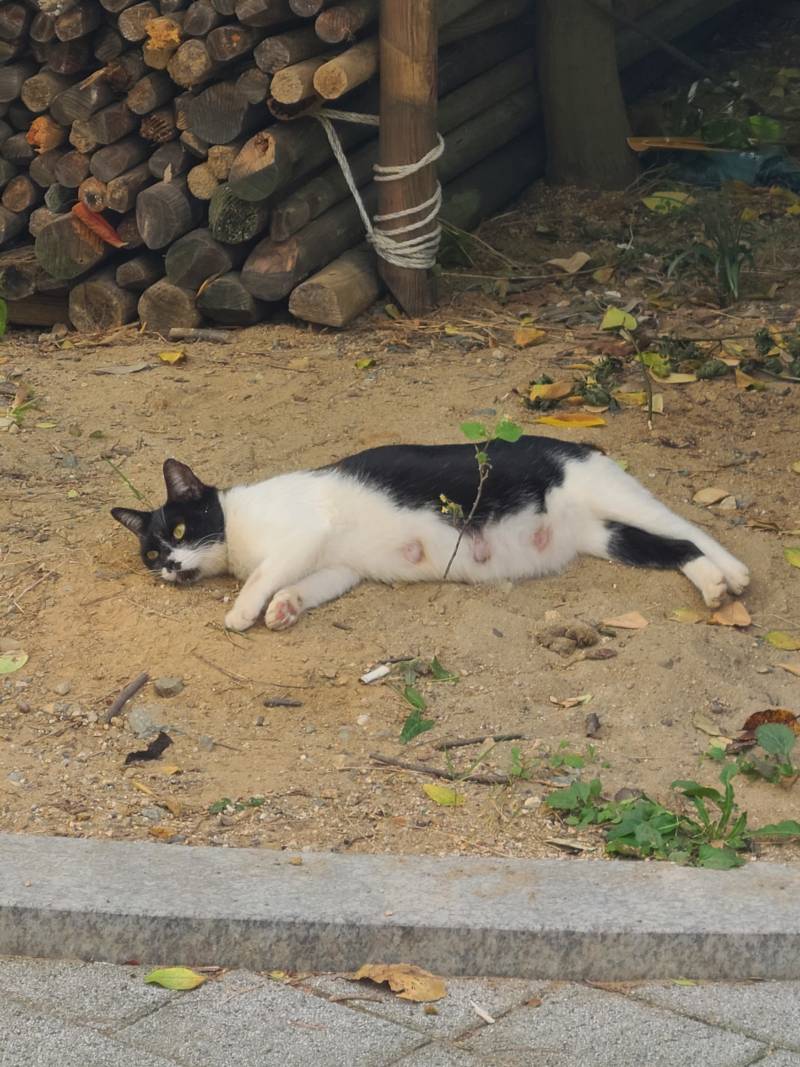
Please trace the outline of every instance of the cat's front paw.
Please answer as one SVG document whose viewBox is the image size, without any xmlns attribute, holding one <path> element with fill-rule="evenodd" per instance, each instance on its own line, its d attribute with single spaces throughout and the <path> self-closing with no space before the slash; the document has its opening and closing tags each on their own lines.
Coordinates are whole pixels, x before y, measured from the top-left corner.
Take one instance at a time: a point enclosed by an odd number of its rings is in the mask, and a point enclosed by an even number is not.
<svg viewBox="0 0 800 1067">
<path fill-rule="evenodd" d="M 281 630 L 286 629 L 294 625 L 302 613 L 302 598 L 295 590 L 285 589 L 276 593 L 268 606 L 265 616 L 265 625 L 272 630 Z"/>
<path fill-rule="evenodd" d="M 251 627 L 255 621 L 255 617 L 248 614 L 234 604 L 234 606 L 225 616 L 224 624 L 226 629 L 239 632 L 245 631 Z"/>
</svg>

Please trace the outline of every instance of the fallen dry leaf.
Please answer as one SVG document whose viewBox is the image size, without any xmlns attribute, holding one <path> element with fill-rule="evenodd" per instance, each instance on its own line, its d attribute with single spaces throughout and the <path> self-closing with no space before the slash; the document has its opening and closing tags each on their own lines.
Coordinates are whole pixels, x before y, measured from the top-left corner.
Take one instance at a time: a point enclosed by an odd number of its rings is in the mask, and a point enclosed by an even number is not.
<svg viewBox="0 0 800 1067">
<path fill-rule="evenodd" d="M 439 1000 L 446 996 L 447 988 L 444 980 L 417 966 L 404 963 L 396 964 L 365 964 L 357 971 L 348 977 L 352 980 L 369 980 L 379 984 L 387 983 L 390 989 L 397 994 L 399 998 L 417 1002 L 430 1002 Z"/>
<path fill-rule="evenodd" d="M 105 243 L 115 248 L 123 248 L 127 245 L 120 237 L 116 230 L 100 215 L 90 210 L 84 203 L 80 201 L 71 207 L 71 212 L 93 233 Z"/>
<path fill-rule="evenodd" d="M 786 671 L 799 677 L 800 677 L 800 661 L 791 661 L 789 662 L 780 663 L 776 665 Z"/>
<path fill-rule="evenodd" d="M 597 415 L 581 412 L 566 412 L 559 415 L 546 415 L 537 417 L 535 421 L 541 424 L 566 428 L 586 428 L 606 425 L 606 420 Z"/>
<path fill-rule="evenodd" d="M 747 627 L 752 623 L 752 619 L 743 602 L 739 601 L 733 601 L 724 605 L 719 609 L 713 613 L 708 621 L 711 624 L 733 627 Z"/>
<path fill-rule="evenodd" d="M 524 348 L 539 344 L 545 340 L 547 335 L 545 331 L 535 327 L 525 326 L 516 330 L 514 334 L 514 343 L 517 347 Z"/>
<path fill-rule="evenodd" d="M 800 568 L 800 547 L 789 547 L 784 549 L 784 557 L 790 565 L 796 568 Z"/>
<path fill-rule="evenodd" d="M 765 636 L 765 641 L 774 647 L 786 651 L 795 651 L 800 650 L 800 634 L 793 634 L 783 631 L 770 631 Z"/>
<path fill-rule="evenodd" d="M 742 727 L 742 732 L 754 733 L 760 726 L 773 723 L 778 723 L 789 726 L 794 732 L 800 735 L 800 721 L 797 714 L 786 708 L 769 708 L 762 711 L 754 713 L 748 717 Z"/>
<path fill-rule="evenodd" d="M 615 628 L 638 630 L 643 629 L 649 625 L 648 620 L 643 617 L 640 613 L 634 611 L 612 618 L 607 618 L 602 620 L 604 625 Z"/>
<path fill-rule="evenodd" d="M 426 783 L 422 787 L 427 796 L 436 803 L 442 806 L 460 806 L 464 804 L 465 800 L 464 796 L 458 792 L 454 786 L 438 785 L 431 783 Z"/>
<path fill-rule="evenodd" d="M 186 357 L 185 349 L 176 349 L 174 350 L 167 350 L 159 352 L 158 356 L 161 361 L 168 364 L 173 365 L 184 361 Z"/>
<path fill-rule="evenodd" d="M 689 608 L 680 608 L 674 610 L 668 617 L 671 621 L 675 621 L 684 624 L 694 624 L 707 619 L 707 616 L 696 610 Z"/>
<path fill-rule="evenodd" d="M 567 709 L 585 704 L 591 701 L 593 694 L 588 693 L 573 697 L 560 699 L 551 695 L 549 699 L 552 704 L 562 708 Z"/>
<path fill-rule="evenodd" d="M 800 474 L 800 460 L 791 463 L 791 470 L 795 473 Z"/>
<path fill-rule="evenodd" d="M 702 713 L 696 713 L 692 719 L 692 723 L 695 728 L 708 735 L 714 737 L 721 737 L 723 733 L 718 725 L 708 716 Z"/>
<path fill-rule="evenodd" d="M 165 988 L 175 990 L 189 990 L 197 987 L 207 981 L 207 977 L 185 967 L 170 967 L 157 969 L 150 972 L 143 980 L 147 983 L 156 984 Z"/>
<path fill-rule="evenodd" d="M 557 382 L 549 383 L 535 384 L 530 387 L 529 396 L 530 400 L 557 400 L 562 399 L 570 395 L 574 387 L 574 382 L 563 380 Z"/>
<path fill-rule="evenodd" d="M 568 274 L 574 274 L 583 268 L 590 260 L 590 255 L 582 251 L 578 251 L 568 258 L 554 258 L 546 261 L 547 265 L 553 266 L 563 271 Z"/>
<path fill-rule="evenodd" d="M 705 507 L 711 506 L 720 502 L 730 495 L 729 490 L 718 487 L 709 487 L 696 492 L 692 498 L 693 502 Z"/>
</svg>

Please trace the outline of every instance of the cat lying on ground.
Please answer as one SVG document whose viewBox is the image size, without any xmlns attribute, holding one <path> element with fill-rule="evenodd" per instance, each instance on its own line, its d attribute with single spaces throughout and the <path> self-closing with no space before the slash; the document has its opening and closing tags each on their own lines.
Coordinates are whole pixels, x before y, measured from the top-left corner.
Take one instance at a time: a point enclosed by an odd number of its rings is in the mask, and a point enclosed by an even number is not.
<svg viewBox="0 0 800 1067">
<path fill-rule="evenodd" d="M 224 623 L 230 630 L 245 631 L 263 614 L 267 628 L 278 630 L 292 626 L 303 612 L 338 597 L 365 579 L 386 582 L 442 579 L 460 532 L 441 508 L 442 497 L 459 505 L 468 516 L 477 495 L 479 474 L 472 444 L 438 446 L 392 445 L 364 451 L 322 468 L 280 475 L 259 483 L 222 490 L 205 485 L 187 466 L 171 458 L 163 464 L 168 501 L 154 512 L 114 508 L 111 515 L 138 536 L 144 565 L 164 579 L 180 584 L 229 572 L 244 583 Z M 681 570 L 700 591 L 707 605 L 717 607 L 726 593 L 740 594 L 749 582 L 748 568 L 703 531 L 671 511 L 595 447 L 528 435 L 514 444 L 494 440 L 489 447 L 490 471 L 474 516 L 447 576 L 452 581 L 483 582 L 534 577 L 559 571 L 580 552 L 633 565 Z"/>
</svg>

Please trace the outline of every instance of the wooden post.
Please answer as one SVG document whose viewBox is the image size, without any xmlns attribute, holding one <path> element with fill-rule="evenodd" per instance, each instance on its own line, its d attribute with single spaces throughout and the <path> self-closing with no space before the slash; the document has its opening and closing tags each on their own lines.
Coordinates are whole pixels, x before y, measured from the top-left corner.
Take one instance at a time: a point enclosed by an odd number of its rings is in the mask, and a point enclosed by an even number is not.
<svg viewBox="0 0 800 1067">
<path fill-rule="evenodd" d="M 380 133 L 379 162 L 384 166 L 411 164 L 425 156 L 437 143 L 436 107 L 437 95 L 437 25 L 435 0 L 419 0 L 415 5 L 399 4 L 394 0 L 380 0 Z M 428 271 L 396 266 L 379 259 L 381 276 L 399 304 L 410 315 L 422 315 L 433 307 L 434 300 L 433 285 Z M 378 183 L 378 215 L 391 214 L 422 204 L 434 195 L 436 184 L 436 167 L 432 164 L 404 179 Z M 382 226 L 387 232 L 417 221 L 425 215 L 412 215 Z M 421 230 L 400 234 L 400 240 L 423 235 Z"/>
</svg>

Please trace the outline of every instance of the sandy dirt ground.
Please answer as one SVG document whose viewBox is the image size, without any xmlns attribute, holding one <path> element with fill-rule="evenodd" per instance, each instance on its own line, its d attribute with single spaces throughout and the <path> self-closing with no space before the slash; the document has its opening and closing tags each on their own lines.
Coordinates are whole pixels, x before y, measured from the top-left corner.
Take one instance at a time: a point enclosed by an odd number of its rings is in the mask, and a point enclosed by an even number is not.
<svg viewBox="0 0 800 1067">
<path fill-rule="evenodd" d="M 716 780 L 720 768 L 705 757 L 716 736 L 734 738 L 750 713 L 776 706 L 800 711 L 800 677 L 781 667 L 800 660 L 763 640 L 773 629 L 800 634 L 800 572 L 785 561 L 783 549 L 800 543 L 799 385 L 766 379 L 763 391 L 740 388 L 732 376 L 680 385 L 654 384 L 664 403 L 651 428 L 640 406 L 606 411 L 604 427 L 548 430 L 522 402 L 530 383 L 544 374 L 563 381 L 609 353 L 627 360 L 618 386 L 631 391 L 643 388 L 631 351 L 598 328 L 605 305 L 629 307 L 649 334 L 697 338 L 710 356 L 753 353 L 753 333 L 764 325 L 786 332 L 796 328 L 800 219 L 791 202 L 767 192 L 748 194 L 758 262 L 735 309 L 721 310 L 708 277 L 666 278 L 668 256 L 693 238 L 684 220 L 649 213 L 640 198 L 657 187 L 651 179 L 626 195 L 556 194 L 542 186 L 456 251 L 460 266 L 444 270 L 440 311 L 424 324 L 394 319 L 382 303 L 341 336 L 279 321 L 238 333 L 230 346 L 189 345 L 184 363 L 161 363 L 164 340 L 127 330 L 115 337 L 39 341 L 34 333 L 12 333 L 0 343 L 4 406 L 24 383 L 36 399 L 16 424 L 0 430 L 0 652 L 23 648 L 27 665 L 0 680 L 0 830 L 239 846 L 526 856 L 603 854 L 598 834 L 566 829 L 541 799 L 575 774 L 601 778 L 605 795 L 634 788 L 674 805 L 673 779 Z M 323 463 L 365 447 L 394 441 L 459 441 L 459 423 L 476 418 L 490 423 L 506 413 L 530 431 L 596 442 L 680 513 L 702 525 L 751 566 L 753 582 L 744 599 L 753 622 L 744 628 L 673 621 L 674 610 L 704 608 L 687 579 L 584 558 L 561 577 L 490 588 L 423 584 L 392 588 L 368 584 L 305 617 L 291 631 L 226 634 L 221 623 L 236 583 L 225 578 L 178 590 L 151 578 L 140 565 L 133 538 L 109 517 L 112 505 L 138 505 L 131 486 L 155 505 L 162 503 L 161 464 L 168 455 L 187 461 L 206 481 L 224 486 Z M 459 807 L 439 807 L 422 790 L 431 777 L 375 762 L 372 753 L 447 769 L 442 739 L 521 734 L 521 740 L 497 743 L 476 770 L 508 774 L 516 747 L 526 775 L 504 786 L 462 782 Z M 418 680 L 434 728 L 405 746 L 398 737 L 410 709 L 393 684 L 363 685 L 358 677 L 382 661 L 435 656 L 459 681 Z M 633 611 L 649 622 L 639 631 L 608 628 L 598 636 L 604 659 L 560 654 L 539 640 L 544 629 L 577 621 L 594 625 Z M 754 826 L 797 816 L 796 788 L 737 777 L 737 799 Z M 110 724 L 103 721 L 116 694 L 141 672 L 182 681 L 180 693 L 161 698 L 150 684 Z M 793 39 L 785 31 L 758 45 L 755 85 L 765 93 Z M 174 740 L 159 761 L 125 766 L 125 755 L 144 746 L 159 726 Z M 593 258 L 579 273 L 568 277 L 546 260 L 584 250 Z M 481 743 L 452 751 L 450 766 L 466 774 L 483 750 Z M 708 486 L 728 491 L 727 507 L 699 507 L 691 498 Z M 514 335 L 525 322 L 545 332 L 544 343 L 521 348 Z M 800 846 L 761 845 L 760 855 L 796 860 Z M 584 757 L 584 768 L 564 767 L 564 752 Z"/>
</svg>

